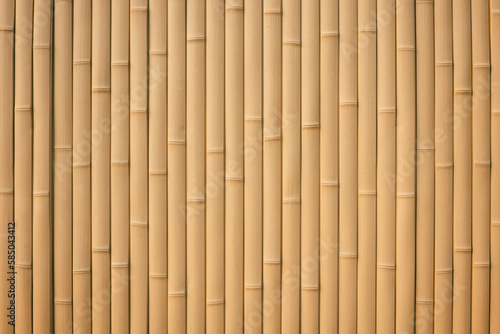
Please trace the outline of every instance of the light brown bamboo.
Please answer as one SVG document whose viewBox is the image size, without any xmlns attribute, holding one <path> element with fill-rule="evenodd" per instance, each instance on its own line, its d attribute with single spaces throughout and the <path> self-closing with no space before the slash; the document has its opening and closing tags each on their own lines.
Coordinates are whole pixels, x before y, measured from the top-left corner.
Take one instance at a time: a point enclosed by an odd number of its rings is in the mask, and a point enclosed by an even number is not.
<svg viewBox="0 0 500 334">
<path fill-rule="evenodd" d="M 225 187 L 226 191 L 225 204 L 225 239 L 226 243 L 225 254 L 226 269 L 225 274 L 226 307 L 225 312 L 225 332 L 236 333 L 243 333 L 241 322 L 243 318 L 244 272 L 243 262 L 244 258 L 243 238 L 244 230 L 243 199 L 243 137 L 244 122 L 243 87 L 243 37 L 243 0 L 227 0 L 225 9 L 226 13 L 225 36 L 225 116 L 226 155 L 225 168 Z"/>
<path fill-rule="evenodd" d="M 357 49 L 357 1 L 347 0 L 339 0 L 339 30 L 340 38 L 339 42 L 341 47 L 339 57 L 339 182 L 340 186 L 339 193 L 339 332 L 346 333 L 356 333 L 357 323 L 356 313 L 357 307 L 357 289 L 356 285 L 357 271 L 357 198 L 358 192 L 357 167 L 358 163 L 357 158 L 357 125 L 357 88 L 358 82 L 357 53 L 352 51 Z M 305 152 L 309 149 L 304 147 Z M 307 108 L 303 111 L 307 113 Z"/>
<path fill-rule="evenodd" d="M 74 0 L 73 55 L 73 170 L 73 303 L 73 324 L 74 332 L 91 333 L 92 322 L 91 300 L 91 215 L 91 171 L 90 167 L 91 155 L 91 67 L 90 63 L 91 55 L 91 2 L 86 0 Z"/>
<path fill-rule="evenodd" d="M 377 274 L 377 303 L 376 322 L 377 332 L 384 333 L 391 333 L 395 331 L 395 287 L 396 244 L 396 215 L 396 124 L 396 72 L 396 39 L 395 18 L 396 9 L 393 1 L 387 0 L 377 0 L 377 128 Z"/>
<path fill-rule="evenodd" d="M 54 233 L 54 327 L 56 333 L 72 333 L 73 329 L 72 322 L 72 254 L 67 250 L 72 249 L 72 175 L 71 171 L 72 149 L 72 24 L 73 9 L 70 1 L 55 1 L 54 6 L 54 124 L 54 156 L 53 160 L 54 176 Z"/>
<path fill-rule="evenodd" d="M 282 292 L 281 299 L 287 301 L 282 306 L 282 333 L 300 333 L 300 291 L 299 287 L 300 277 L 295 268 L 300 268 L 300 189 L 300 99 L 300 42 L 301 38 L 300 23 L 300 1 L 294 0 L 286 0 L 282 2 L 283 8 L 282 28 L 283 32 L 282 96 L 283 96 L 282 129 L 283 133 L 282 154 L 283 189 L 282 208 L 283 221 L 282 226 L 283 233 L 282 240 L 283 245 L 282 286 Z"/>
<path fill-rule="evenodd" d="M 168 194 L 176 194 L 168 197 L 168 229 L 167 233 L 168 239 L 167 259 L 168 267 L 168 333 L 186 333 L 186 297 L 185 293 L 186 285 L 185 281 L 186 275 L 186 259 L 185 246 L 186 228 L 185 224 L 186 214 L 185 208 L 186 180 L 185 168 L 186 164 L 185 130 L 186 86 L 185 40 L 186 36 L 185 29 L 185 0 L 169 0 L 167 13 L 168 51 L 168 80 L 167 84 L 168 90 L 168 151 L 167 161 L 169 177 L 168 184 Z"/>
<path fill-rule="evenodd" d="M 9 246 L 15 238 L 14 205 L 14 87 L 14 34 L 15 12 L 15 1 L 11 0 L 4 0 L 0 2 L 0 6 L 3 10 L 0 14 L 0 92 L 2 92 L 2 98 L 0 102 L 0 144 L 0 214 L 2 233 L 0 237 L 0 249 L 8 251 L 7 261 L 3 261 L 0 265 L 1 274 L 0 281 L 0 289 L 4 292 L 0 299 L 0 307 L 7 312 L 7 316 L 0 324 L 0 331 L 6 334 L 10 334 L 14 332 L 15 318 L 10 317 L 12 296 L 9 296 L 11 288 L 11 283 L 9 280 L 11 276 L 10 272 L 16 272 L 14 254 L 9 250 Z"/>
<path fill-rule="evenodd" d="M 112 130 L 111 137 L 111 329 L 113 333 L 127 333 L 129 329 L 129 206 L 129 1 L 113 0 L 111 7 L 111 107 L 111 126 Z"/>
<path fill-rule="evenodd" d="M 33 62 L 33 103 L 34 117 L 33 176 L 33 305 L 37 305 L 33 309 L 33 333 L 48 333 L 53 331 L 53 309 L 52 299 L 53 291 L 52 278 L 52 221 L 53 217 L 51 192 L 52 178 L 51 168 L 52 150 L 52 64 L 52 27 L 51 23 L 52 7 L 52 0 L 36 0 L 34 4 Z"/>
<path fill-rule="evenodd" d="M 16 294 L 15 298 L 16 308 L 16 330 L 21 333 L 32 333 L 32 215 L 33 209 L 32 205 L 33 181 L 33 153 L 32 74 L 32 40 L 33 18 L 33 0 L 17 0 L 15 4 L 15 34 L 12 41 L 15 45 L 15 55 L 14 124 L 14 216 L 17 223 L 16 230 Z M 6 8 L 5 14 L 9 13 Z"/>
<path fill-rule="evenodd" d="M 281 168 L 281 160 L 282 84 L 281 60 L 282 56 L 281 13 L 281 0 L 264 0 L 263 5 L 263 305 L 267 305 L 266 310 L 263 314 L 263 333 L 279 333 L 281 328 L 281 303 L 278 297 L 281 293 L 281 207 L 282 203 Z"/>
<path fill-rule="evenodd" d="M 111 0 L 93 1 L 92 8 L 92 113 L 91 117 L 92 137 L 92 173 L 91 177 L 92 201 L 92 295 L 92 333 L 97 334 L 110 332 L 111 315 L 109 302 L 111 277 L 110 268 L 111 263 L 110 254 L 110 164 L 111 110 L 110 91 L 111 29 L 110 25 L 111 11 Z"/>
<path fill-rule="evenodd" d="M 224 332 L 224 220 L 224 189 L 225 185 L 224 172 L 224 0 L 206 0 L 206 36 L 207 40 L 206 49 L 206 163 L 206 293 L 206 333 L 213 334 Z"/>
<path fill-rule="evenodd" d="M 415 106 L 416 102 L 415 93 L 415 0 L 403 0 L 398 3 L 396 35 L 397 56 L 396 60 L 397 86 L 397 115 L 396 119 L 397 133 L 397 145 L 396 152 L 397 156 L 396 195 L 396 321 L 395 333 L 413 333 L 415 324 L 411 320 L 415 311 L 415 179 L 416 167 L 414 162 L 415 152 Z M 433 268 L 432 264 L 428 268 Z"/>
<path fill-rule="evenodd" d="M 472 133 L 473 152 L 472 181 L 472 199 L 472 245 L 473 249 L 472 262 L 471 333 L 489 333 L 490 260 L 490 247 L 489 243 L 490 229 L 490 161 L 490 63 L 489 26 L 489 7 L 488 0 L 472 0 L 471 6 L 472 42 L 473 47 L 472 52 L 473 71 L 472 84 L 473 95 L 472 99 L 472 122 L 473 126 Z"/>
<path fill-rule="evenodd" d="M 166 1 L 158 0 L 151 0 L 149 4 L 149 132 L 149 311 L 149 332 L 156 333 L 167 333 L 167 245 L 167 176 L 166 172 L 167 164 L 166 158 L 167 154 L 166 146 L 167 140 L 167 100 L 166 96 L 167 88 L 166 84 L 167 56 L 167 25 L 166 18 L 167 14 Z"/>
<path fill-rule="evenodd" d="M 472 180 L 472 134 L 471 67 L 471 3 L 467 0 L 454 0 L 453 5 L 453 42 L 454 74 L 454 184 L 453 188 L 454 194 L 453 198 L 454 240 L 454 266 L 453 270 L 454 276 L 453 282 L 454 288 L 453 311 L 453 334 L 470 333 L 471 315 L 471 256 Z"/>
<path fill-rule="evenodd" d="M 435 32 L 434 36 L 435 54 L 435 154 L 435 267 L 434 278 L 435 282 L 434 295 L 434 333 L 452 334 L 452 312 L 453 278 L 452 274 L 453 262 L 453 71 L 452 66 L 453 58 L 452 35 L 452 0 L 434 1 L 434 22 Z"/>
<path fill-rule="evenodd" d="M 358 148 L 358 282 L 357 328 L 359 333 L 374 333 L 376 316 L 376 237 L 377 226 L 376 216 L 377 204 L 377 121 L 377 67 L 376 58 L 377 53 L 376 18 L 376 0 L 358 0 Z M 322 122 L 324 128 L 328 122 Z M 328 207 L 331 201 L 324 204 Z"/>
</svg>

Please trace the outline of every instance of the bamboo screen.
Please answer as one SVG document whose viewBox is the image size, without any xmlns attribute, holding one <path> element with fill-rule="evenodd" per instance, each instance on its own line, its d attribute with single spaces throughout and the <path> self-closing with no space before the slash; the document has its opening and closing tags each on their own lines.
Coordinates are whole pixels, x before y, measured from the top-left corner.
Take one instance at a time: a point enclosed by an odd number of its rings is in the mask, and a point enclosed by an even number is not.
<svg viewBox="0 0 500 334">
<path fill-rule="evenodd" d="M 0 334 L 95 333 L 383 333 L 500 333 L 500 43 L 500 0 L 246 0 L 68 0 L 0 0 L 0 320 Z"/>
</svg>

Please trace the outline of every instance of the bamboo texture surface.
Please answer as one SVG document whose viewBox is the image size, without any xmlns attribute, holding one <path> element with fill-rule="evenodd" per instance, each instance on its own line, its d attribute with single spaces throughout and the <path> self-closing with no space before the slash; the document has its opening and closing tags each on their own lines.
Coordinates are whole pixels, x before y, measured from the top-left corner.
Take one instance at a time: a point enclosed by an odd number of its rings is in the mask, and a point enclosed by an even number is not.
<svg viewBox="0 0 500 334">
<path fill-rule="evenodd" d="M 237 334 L 352 333 L 437 334 L 500 333 L 500 0 L 0 0 L 0 255 L 1 334 L 94 333 L 184 333 Z"/>
</svg>

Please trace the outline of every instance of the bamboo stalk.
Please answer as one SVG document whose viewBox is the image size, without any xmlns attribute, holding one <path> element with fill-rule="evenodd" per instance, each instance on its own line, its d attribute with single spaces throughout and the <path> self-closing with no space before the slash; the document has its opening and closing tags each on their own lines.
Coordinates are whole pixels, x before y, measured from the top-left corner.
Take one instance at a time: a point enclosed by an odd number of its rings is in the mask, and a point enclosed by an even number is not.
<svg viewBox="0 0 500 334">
<path fill-rule="evenodd" d="M 51 191 L 52 177 L 51 173 L 52 145 L 51 127 L 52 117 L 52 80 L 51 76 L 52 68 L 51 50 L 52 42 L 52 28 L 51 24 L 52 0 L 36 0 L 34 4 L 33 64 L 33 97 L 34 119 L 33 174 L 33 305 L 37 305 L 33 309 L 33 333 L 48 333 L 53 331 L 52 284 L 52 221 L 53 217 Z"/>
<path fill-rule="evenodd" d="M 206 49 L 206 171 L 206 314 L 206 332 L 212 334 L 224 332 L 224 200 L 224 70 L 224 0 L 206 0 L 206 36 L 207 40 Z"/>
<path fill-rule="evenodd" d="M 283 139 L 282 147 L 283 175 L 282 194 L 283 233 L 282 240 L 283 244 L 282 289 L 282 299 L 287 301 L 282 305 L 282 333 L 300 333 L 300 290 L 297 285 L 301 277 L 295 272 L 295 268 L 300 268 L 300 200 L 301 194 L 300 179 L 300 79 L 300 42 L 301 38 L 300 23 L 300 1 L 294 0 L 284 0 L 283 5 L 283 45 L 282 49 L 283 55 L 282 83 L 283 109 L 282 123 Z"/>
<path fill-rule="evenodd" d="M 356 333 L 357 292 L 356 288 L 357 268 L 357 225 L 358 221 L 357 212 L 357 200 L 358 192 L 357 167 L 358 163 L 357 159 L 357 129 L 358 123 L 357 110 L 357 79 L 358 73 L 356 52 L 346 52 L 346 48 L 357 50 L 357 1 L 347 0 L 339 0 L 339 31 L 341 48 L 339 58 L 339 182 L 341 186 L 339 190 L 339 332 L 346 333 Z M 305 146 L 304 151 L 308 150 Z"/>
<path fill-rule="evenodd" d="M 279 333 L 281 328 L 281 307 L 275 296 L 281 294 L 281 206 L 282 202 L 281 169 L 281 145 L 282 79 L 281 67 L 282 51 L 281 18 L 281 0 L 264 0 L 263 5 L 263 146 L 263 289 L 263 305 L 269 305 L 263 313 L 263 333 Z"/>
<path fill-rule="evenodd" d="M 490 217 L 490 150 L 490 67 L 489 22 L 488 17 L 489 5 L 487 0 L 473 0 L 471 8 L 472 42 L 474 46 L 472 50 L 473 74 L 472 88 L 474 93 L 472 98 L 473 152 L 472 180 L 473 184 L 472 225 L 473 269 L 472 267 L 471 329 L 472 333 L 489 333 L 490 257 L 489 237 L 490 231 L 489 221 Z"/>
<path fill-rule="evenodd" d="M 168 113 L 168 155 L 167 159 L 169 176 L 168 189 L 168 194 L 175 194 L 175 196 L 168 196 L 168 229 L 167 233 L 168 239 L 167 259 L 168 265 L 168 332 L 173 333 L 184 333 L 186 329 L 186 297 L 185 293 L 186 263 L 185 242 L 186 232 L 185 228 L 186 208 L 185 196 L 186 192 L 186 176 L 185 171 L 186 161 L 185 132 L 186 84 L 185 41 L 186 36 L 185 23 L 185 0 L 168 0 L 168 7 L 167 29 L 168 35 Z"/>
<path fill-rule="evenodd" d="M 14 35 L 15 13 L 15 1 L 9 0 L 0 1 L 0 7 L 4 9 L 0 15 L 0 91 L 2 93 L 2 98 L 0 102 L 0 143 L 0 217 L 3 231 L 0 237 L 0 249 L 5 250 L 9 249 L 9 245 L 13 239 L 10 231 L 15 228 L 14 215 L 14 99 Z M 4 292 L 0 299 L 0 307 L 7 312 L 7 318 L 0 323 L 0 331 L 6 334 L 10 334 L 14 332 L 14 326 L 8 322 L 15 320 L 10 317 L 11 299 L 8 292 L 11 288 L 10 276 L 9 272 L 15 271 L 15 260 L 9 250 L 7 261 L 3 261 L 0 266 L 1 273 L 0 288 Z"/>
<path fill-rule="evenodd" d="M 453 333 L 470 333 L 471 309 L 470 305 L 471 297 L 471 244 L 472 176 L 472 136 L 471 73 L 471 19 L 470 14 L 471 6 L 470 1 L 456 0 L 453 3 L 453 35 L 454 79 L 454 193 L 453 201 L 454 233 L 454 277 L 453 282 L 454 286 L 453 313 Z"/>
<path fill-rule="evenodd" d="M 111 104 L 110 99 L 110 54 L 111 42 L 110 26 L 111 0 L 93 2 L 92 7 L 92 113 L 91 119 L 92 133 L 92 173 L 91 177 L 92 201 L 92 299 L 93 308 L 92 329 L 93 334 L 109 333 L 111 316 L 109 302 L 106 302 L 103 296 L 109 296 L 111 279 L 110 268 L 110 147 Z"/>
<path fill-rule="evenodd" d="M 16 230 L 16 269 L 17 273 L 16 282 L 16 330 L 21 333 L 32 333 L 32 327 L 32 251 L 32 228 L 33 208 L 32 204 L 33 186 L 33 138 L 32 89 L 32 58 L 33 0 L 17 0 L 15 4 L 15 36 L 12 37 L 15 44 L 14 119 L 14 216 L 17 223 Z M 4 13 L 8 13 L 7 8 Z"/>
<path fill-rule="evenodd" d="M 377 65 L 376 61 L 377 47 L 376 0 L 358 0 L 358 7 L 358 241 L 358 284 L 357 327 L 359 333 L 374 333 L 376 316 L 376 249 L 377 223 L 376 219 L 377 201 L 377 93 L 375 88 L 377 84 Z M 324 205 L 330 206 L 331 201 Z M 325 125 L 329 122 L 321 122 Z"/>
<path fill-rule="evenodd" d="M 73 314 L 73 327 L 75 332 L 91 333 L 91 305 L 89 301 L 91 297 L 91 173 L 90 165 L 91 157 L 91 144 L 89 135 L 91 131 L 91 68 L 90 64 L 91 52 L 91 2 L 84 0 L 75 0 L 74 6 L 73 65 L 73 180 L 73 299 L 74 303 Z"/>
<path fill-rule="evenodd" d="M 167 14 L 166 1 L 152 0 L 149 7 L 149 97 L 150 101 L 149 128 L 149 220 L 150 227 L 149 240 L 149 320 L 149 331 L 153 333 L 167 333 L 167 327 L 167 245 L 167 214 L 166 210 L 167 196 L 167 177 L 166 170 L 167 166 L 166 155 L 167 132 L 166 134 L 167 122 L 166 74 L 167 66 L 167 25 L 166 18 Z"/>
<path fill-rule="evenodd" d="M 434 330 L 435 333 L 452 334 L 452 308 L 453 282 L 452 270 L 453 266 L 453 152 L 453 70 L 452 66 L 453 60 L 452 33 L 452 0 L 434 2 L 434 22 L 435 32 L 434 36 L 435 54 L 435 158 L 435 248 Z"/>
<path fill-rule="evenodd" d="M 395 329 L 395 287 L 396 225 L 396 128 L 396 83 L 395 62 L 396 49 L 395 8 L 393 3 L 389 0 L 377 0 L 377 111 L 377 232 L 377 316 L 376 320 L 377 332 L 384 333 L 392 333 Z"/>
<path fill-rule="evenodd" d="M 243 202 L 243 171 L 244 165 L 242 148 L 243 142 L 244 119 L 243 88 L 243 0 L 227 0 L 226 5 L 225 48 L 225 60 L 226 64 L 225 77 L 226 86 L 225 103 L 225 120 L 226 152 L 225 171 L 226 183 L 225 211 L 226 269 L 225 286 L 226 298 L 225 331 L 232 333 L 243 333 L 243 328 L 239 322 L 243 317 L 243 294 L 244 289 L 243 266 L 244 255 L 243 240 L 244 229 Z"/>
<path fill-rule="evenodd" d="M 129 1 L 112 0 L 111 25 L 111 124 L 112 128 L 111 141 L 111 328 L 113 333 L 129 333 L 129 223 L 130 219 L 129 212 Z"/>
</svg>

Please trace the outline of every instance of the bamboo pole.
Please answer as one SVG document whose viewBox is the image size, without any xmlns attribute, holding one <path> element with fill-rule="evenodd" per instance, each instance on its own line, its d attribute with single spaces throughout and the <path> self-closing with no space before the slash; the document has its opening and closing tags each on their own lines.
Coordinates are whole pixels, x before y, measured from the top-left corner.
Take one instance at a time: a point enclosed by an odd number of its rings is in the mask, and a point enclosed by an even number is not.
<svg viewBox="0 0 500 334">
<path fill-rule="evenodd" d="M 471 71 L 471 19 L 470 15 L 471 5 L 469 0 L 454 0 L 453 5 L 453 35 L 454 79 L 454 193 L 453 201 L 454 223 L 454 277 L 453 282 L 454 286 L 453 313 L 453 333 L 457 334 L 470 332 L 471 309 L 470 305 L 471 297 L 471 246 L 472 174 L 472 138 Z"/>
<path fill-rule="evenodd" d="M 91 52 L 91 2 L 84 0 L 75 0 L 74 5 L 73 65 L 73 176 L 73 299 L 74 303 L 73 314 L 73 327 L 75 332 L 91 333 L 91 305 L 89 301 L 91 297 L 91 181 L 91 171 L 90 167 L 91 155 L 91 144 L 89 135 L 91 131 L 91 68 L 90 64 Z"/>
<path fill-rule="evenodd" d="M 357 155 L 358 137 L 357 128 L 358 124 L 357 91 L 358 80 L 357 52 L 348 52 L 347 48 L 354 50 L 358 49 L 357 40 L 357 1 L 347 0 L 339 0 L 339 31 L 341 48 L 339 58 L 339 182 L 341 186 L 339 190 L 339 332 L 346 333 L 356 333 L 357 289 L 356 285 L 357 271 L 357 227 L 358 220 L 357 213 L 357 204 L 358 187 L 357 172 L 358 159 Z"/>
<path fill-rule="evenodd" d="M 435 151 L 435 250 L 434 329 L 434 333 L 452 334 L 452 300 L 450 296 L 453 296 L 453 277 L 452 273 L 453 263 L 453 129 L 453 78 L 452 13 L 452 0 L 434 1 L 434 24 L 435 32 L 434 36 L 435 54 Z"/>
<path fill-rule="evenodd" d="M 206 163 L 206 306 L 206 333 L 213 334 L 224 332 L 224 187 L 224 57 L 224 0 L 206 0 L 206 36 L 207 40 L 206 49 Z"/>
<path fill-rule="evenodd" d="M 14 93 L 14 172 L 14 216 L 17 223 L 16 230 L 16 268 L 17 273 L 16 282 L 16 330 L 21 333 L 32 333 L 32 327 L 32 250 L 32 228 L 33 208 L 32 204 L 33 184 L 33 144 L 32 83 L 32 56 L 33 0 L 17 0 L 15 4 L 15 34 L 12 38 L 15 46 L 14 60 L 15 68 Z M 7 8 L 4 13 L 8 13 Z"/>
<path fill-rule="evenodd" d="M 263 313 L 263 333 L 279 333 L 281 328 L 281 305 L 275 296 L 281 294 L 281 207 L 282 203 L 281 168 L 281 155 L 282 91 L 282 75 L 281 71 L 282 47 L 281 22 L 281 0 L 264 0 L 263 5 L 263 304 L 269 305 Z"/>
<path fill-rule="evenodd" d="M 72 175 L 71 171 L 72 147 L 72 35 L 73 12 L 72 2 L 64 1 L 55 1 L 54 6 L 54 148 L 54 200 L 54 325 L 56 333 L 72 333 L 72 305 L 73 301 L 72 294 L 72 254 L 67 250 L 72 249 Z"/>
<path fill-rule="evenodd" d="M 112 0 L 111 25 L 111 125 L 112 129 L 111 138 L 111 328 L 113 333 L 127 333 L 129 329 L 129 225 L 130 218 L 129 213 L 129 1 Z"/>
<path fill-rule="evenodd" d="M 9 249 L 9 245 L 13 239 L 10 231 L 14 228 L 13 235 L 15 239 L 14 204 L 14 93 L 14 35 L 15 13 L 15 1 L 9 0 L 4 0 L 0 2 L 0 6 L 4 10 L 0 14 L 0 92 L 2 92 L 2 98 L 0 102 L 0 136 L 0 216 L 2 227 L 2 232 L 0 236 L 0 249 L 5 250 Z M 0 289 L 4 292 L 0 299 L 0 307 L 7 312 L 7 316 L 0 324 L 0 331 L 6 334 L 10 334 L 14 332 L 14 327 L 9 322 L 16 319 L 10 319 L 11 298 L 8 295 L 11 288 L 10 276 L 9 272 L 15 271 L 15 260 L 9 251 L 7 260 L 0 264 L 1 275 L 0 282 Z"/>
<path fill-rule="evenodd" d="M 300 268 L 300 190 L 300 109 L 300 42 L 301 38 L 300 23 L 300 1 L 294 0 L 284 0 L 283 5 L 283 37 L 282 58 L 283 56 L 282 81 L 283 110 L 282 123 L 283 138 L 282 149 L 283 172 L 282 197 L 283 233 L 282 240 L 283 244 L 282 289 L 282 300 L 287 300 L 282 306 L 282 333 L 300 333 L 300 290 L 297 285 L 301 277 L 295 272 L 295 268 Z"/>
<path fill-rule="evenodd" d="M 52 279 L 52 220 L 53 216 L 51 194 L 52 175 L 51 171 L 52 145 L 51 125 L 52 121 L 52 55 L 51 51 L 52 41 L 51 20 L 52 0 L 36 0 L 34 4 L 33 64 L 33 106 L 34 110 L 33 183 L 33 305 L 37 305 L 33 309 L 33 333 L 48 333 L 53 331 L 53 315 L 52 300 L 53 296 Z"/>
<path fill-rule="evenodd" d="M 187 71 L 186 75 L 187 87 L 186 123 L 187 131 L 186 161 L 187 231 L 187 278 L 188 282 L 187 301 L 187 312 L 188 316 L 187 333 L 205 333 L 205 213 L 205 0 L 187 0 Z"/>
<path fill-rule="evenodd" d="M 185 210 L 186 178 L 185 170 L 186 162 L 185 132 L 186 84 L 185 72 L 186 68 L 185 57 L 185 0 L 169 0 L 167 13 L 168 51 L 168 107 L 168 155 L 167 159 L 169 176 L 168 187 L 168 194 L 175 194 L 175 196 L 168 196 L 168 229 L 167 233 L 168 239 L 167 259 L 168 267 L 168 333 L 184 333 L 186 329 L 186 299 L 185 290 L 186 266 L 185 239 L 186 235 L 185 222 L 186 214 Z"/>
<path fill-rule="evenodd" d="M 243 0 L 227 0 L 226 5 L 225 46 L 225 60 L 226 64 L 225 77 L 226 86 L 225 103 L 225 125 L 226 147 L 225 176 L 226 180 L 225 215 L 225 238 L 226 242 L 225 255 L 226 262 L 225 285 L 226 298 L 225 331 L 232 333 L 243 333 L 243 327 L 239 322 L 243 317 L 243 294 L 244 289 L 243 266 L 244 255 L 243 240 L 244 229 L 243 204 L 243 151 L 242 153 L 244 124 L 243 85 Z"/>
<path fill-rule="evenodd" d="M 374 333 L 376 316 L 376 271 L 377 199 L 377 92 L 375 88 L 377 84 L 377 65 L 376 61 L 377 49 L 376 0 L 358 0 L 358 149 L 358 262 L 358 284 L 357 327 L 359 333 Z M 330 206 L 331 201 L 324 205 Z M 329 122 L 321 122 L 326 125 Z"/>
<path fill-rule="evenodd" d="M 110 256 L 110 145 L 111 106 L 110 99 L 110 47 L 111 29 L 110 24 L 111 0 L 93 2 L 92 7 L 92 111 L 91 119 L 92 135 L 92 153 L 91 157 L 92 165 L 91 185 L 92 193 L 92 272 L 92 302 L 93 306 L 92 327 L 93 334 L 110 333 L 110 306 L 104 297 L 110 295 L 110 285 L 111 281 L 110 272 L 111 261 Z"/>
<path fill-rule="evenodd" d="M 472 243 L 473 251 L 472 258 L 473 266 L 472 270 L 471 329 L 472 333 L 489 333 L 490 259 L 490 249 L 489 240 L 490 228 L 489 224 L 490 216 L 490 127 L 490 65 L 489 22 L 488 17 L 489 5 L 487 0 L 472 0 L 471 9 L 472 41 L 474 46 L 472 50 L 473 73 L 472 84 L 473 93 L 472 102 L 473 126 L 472 133 L 473 153 L 472 180 L 473 184 L 472 221 Z"/>
<path fill-rule="evenodd" d="M 396 225 L 396 128 L 396 83 L 395 62 L 396 51 L 395 6 L 390 0 L 377 0 L 377 114 L 377 240 L 377 316 L 376 320 L 377 332 L 384 333 L 392 333 L 395 329 L 395 289 Z"/>
<path fill-rule="evenodd" d="M 167 24 L 166 19 L 167 13 L 166 2 L 161 0 L 151 0 L 149 8 L 149 98 L 150 102 L 149 115 L 149 223 L 150 227 L 149 234 L 149 331 L 153 333 L 167 333 L 167 245 L 167 213 L 166 209 L 167 199 L 167 176 L 166 172 L 167 164 L 166 158 L 167 154 L 166 146 L 167 140 L 167 110 L 166 85 L 167 55 Z"/>
</svg>

